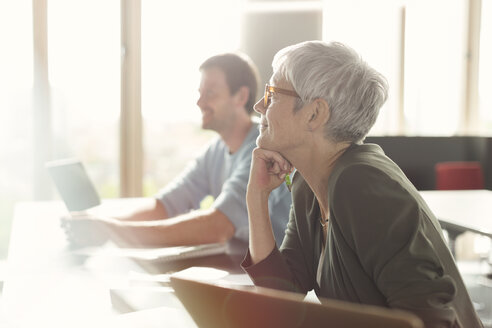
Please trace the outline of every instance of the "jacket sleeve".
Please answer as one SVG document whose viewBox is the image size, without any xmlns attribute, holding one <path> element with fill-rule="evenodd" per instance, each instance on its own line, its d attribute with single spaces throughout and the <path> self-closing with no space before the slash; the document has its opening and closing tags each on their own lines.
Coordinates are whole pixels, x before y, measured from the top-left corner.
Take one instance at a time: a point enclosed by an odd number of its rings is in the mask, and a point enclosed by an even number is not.
<svg viewBox="0 0 492 328">
<path fill-rule="evenodd" d="M 343 237 L 358 256 L 362 266 L 385 297 L 389 307 L 405 309 L 418 315 L 425 323 L 427 327 L 457 327 L 461 326 L 451 305 L 456 293 L 454 280 L 444 272 L 443 265 L 435 247 L 435 243 L 444 243 L 437 228 L 415 198 L 399 182 L 373 167 L 362 165 L 353 165 L 345 170 L 334 184 L 332 210 Z"/>
<path fill-rule="evenodd" d="M 309 282 L 307 271 L 305 266 L 300 265 L 304 261 L 298 262 L 294 258 L 302 258 L 301 248 L 296 249 L 292 248 L 286 254 L 285 249 L 281 252 L 276 245 L 270 254 L 263 260 L 255 264 L 252 264 L 249 249 L 244 260 L 241 265 L 244 270 L 250 277 L 256 286 L 264 287 L 306 294 L 312 287 Z M 290 229 L 291 222 L 290 221 L 282 247 L 283 249 L 286 244 L 291 245 L 295 244 L 295 237 L 289 236 L 292 232 Z"/>
<path fill-rule="evenodd" d="M 243 269 L 247 272 L 255 284 L 259 286 L 301 293 L 306 294 L 309 290 L 313 289 L 313 281 L 315 274 L 311 265 L 309 265 L 312 251 L 312 240 L 306 229 L 299 230 L 298 225 L 306 226 L 306 222 L 305 213 L 296 213 L 295 206 L 293 206 L 290 212 L 290 216 L 283 242 L 280 248 L 275 247 L 269 255 L 263 260 L 253 265 L 252 266 L 249 251 L 248 252 L 245 259 L 242 264 Z M 299 187 L 294 177 L 293 188 L 294 203 L 301 201 L 300 199 L 295 199 L 296 193 L 300 197 L 305 197 L 304 193 L 299 193 L 295 190 Z"/>
</svg>

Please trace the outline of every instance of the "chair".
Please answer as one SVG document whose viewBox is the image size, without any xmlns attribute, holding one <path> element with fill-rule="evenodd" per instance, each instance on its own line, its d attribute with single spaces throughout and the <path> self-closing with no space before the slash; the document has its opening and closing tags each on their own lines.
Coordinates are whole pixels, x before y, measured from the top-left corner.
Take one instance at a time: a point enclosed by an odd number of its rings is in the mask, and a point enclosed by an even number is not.
<svg viewBox="0 0 492 328">
<path fill-rule="evenodd" d="M 440 162 L 435 165 L 436 183 L 436 190 L 461 190 L 480 189 L 484 189 L 484 179 L 481 164 L 478 162 Z"/>
</svg>

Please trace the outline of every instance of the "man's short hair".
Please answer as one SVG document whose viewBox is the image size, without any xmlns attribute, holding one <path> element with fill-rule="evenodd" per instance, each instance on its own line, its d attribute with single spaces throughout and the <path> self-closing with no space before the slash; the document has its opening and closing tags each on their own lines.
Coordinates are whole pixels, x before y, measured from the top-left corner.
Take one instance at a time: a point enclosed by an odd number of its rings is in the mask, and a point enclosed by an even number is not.
<svg viewBox="0 0 492 328">
<path fill-rule="evenodd" d="M 235 94 L 243 85 L 249 89 L 249 97 L 247 102 L 245 108 L 250 115 L 254 112 L 253 107 L 256 101 L 256 97 L 259 81 L 258 69 L 249 57 L 241 53 L 224 53 L 209 58 L 201 64 L 200 71 L 212 68 L 217 68 L 224 72 L 230 93 Z"/>
</svg>

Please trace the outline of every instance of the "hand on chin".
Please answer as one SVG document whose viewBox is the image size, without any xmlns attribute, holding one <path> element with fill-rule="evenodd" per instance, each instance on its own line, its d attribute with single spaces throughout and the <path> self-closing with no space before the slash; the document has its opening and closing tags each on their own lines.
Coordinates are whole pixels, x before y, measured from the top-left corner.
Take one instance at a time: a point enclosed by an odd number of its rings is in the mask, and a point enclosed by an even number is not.
<svg viewBox="0 0 492 328">
<path fill-rule="evenodd" d="M 257 138 L 256 143 L 259 148 L 268 150 L 275 151 L 275 149 L 270 149 L 272 148 L 268 140 L 267 136 L 263 134 L 260 132 L 259 136 Z"/>
<path fill-rule="evenodd" d="M 280 153 L 279 149 L 265 136 L 260 134 L 260 135 L 257 139 L 256 143 L 259 149 L 260 148 L 266 150 L 275 152 Z"/>
</svg>

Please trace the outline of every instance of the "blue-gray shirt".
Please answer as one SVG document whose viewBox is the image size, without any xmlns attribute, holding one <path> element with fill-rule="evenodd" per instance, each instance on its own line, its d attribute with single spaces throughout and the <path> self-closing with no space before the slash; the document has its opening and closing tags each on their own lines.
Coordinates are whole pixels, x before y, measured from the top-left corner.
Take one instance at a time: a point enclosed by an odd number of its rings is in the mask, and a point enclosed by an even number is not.
<svg viewBox="0 0 492 328">
<path fill-rule="evenodd" d="M 253 125 L 240 148 L 231 155 L 228 148 L 221 138 L 214 139 L 204 152 L 188 165 L 184 172 L 158 193 L 155 197 L 161 200 L 170 216 L 180 215 L 199 208 L 202 200 L 209 195 L 213 196 L 215 200 L 212 206 L 224 213 L 236 228 L 235 237 L 242 240 L 247 241 L 248 237 L 248 218 L 245 197 L 250 170 L 252 151 L 256 146 L 256 142 L 259 132 L 257 124 Z M 281 245 L 288 220 L 291 203 L 291 194 L 283 183 L 281 186 L 273 191 L 269 199 L 269 207 L 273 230 L 277 244 Z"/>
</svg>

